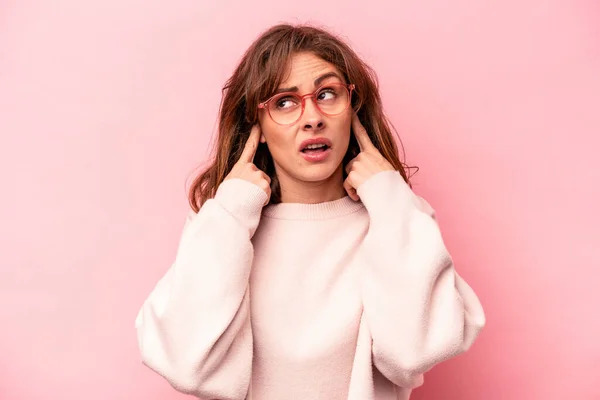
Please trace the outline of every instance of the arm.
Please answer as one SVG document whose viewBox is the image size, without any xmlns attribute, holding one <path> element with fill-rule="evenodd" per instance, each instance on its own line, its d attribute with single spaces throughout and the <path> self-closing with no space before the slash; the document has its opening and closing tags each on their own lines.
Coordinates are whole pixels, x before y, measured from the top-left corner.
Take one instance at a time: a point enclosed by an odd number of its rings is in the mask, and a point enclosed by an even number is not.
<svg viewBox="0 0 600 400">
<path fill-rule="evenodd" d="M 408 388 L 420 386 L 423 381 L 423 374 L 437 364 L 468 350 L 485 324 L 485 316 L 481 305 L 475 293 L 457 273 L 445 246 L 433 210 L 427 202 L 414 194 L 397 171 L 385 171 L 374 175 L 358 188 L 358 193 L 369 213 L 371 225 L 363 246 L 363 254 L 365 267 L 363 279 L 363 301 L 366 320 L 372 334 L 373 344 L 372 350 L 374 363 L 381 373 L 396 385 Z"/>
<path fill-rule="evenodd" d="M 143 363 L 167 379 L 176 390 L 205 399 L 245 399 L 251 376 L 252 350 L 252 336 L 250 322 L 248 283 L 253 257 L 252 237 L 259 223 L 261 210 L 267 195 L 261 188 L 247 181 L 237 179 L 221 183 L 214 199 L 209 199 L 195 216 L 192 212 L 187 220 L 173 265 L 158 283 L 139 311 L 135 323 L 138 334 L 138 341 Z"/>
</svg>

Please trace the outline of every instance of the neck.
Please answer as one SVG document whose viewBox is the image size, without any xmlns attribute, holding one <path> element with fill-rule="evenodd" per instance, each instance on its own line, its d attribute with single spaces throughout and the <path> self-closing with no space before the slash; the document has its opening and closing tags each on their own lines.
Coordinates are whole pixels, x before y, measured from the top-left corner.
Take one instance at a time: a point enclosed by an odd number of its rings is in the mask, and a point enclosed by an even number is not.
<svg viewBox="0 0 600 400">
<path fill-rule="evenodd" d="M 341 164 L 337 171 L 324 181 L 311 182 L 301 181 L 289 176 L 282 171 L 277 173 L 280 187 L 282 203 L 297 203 L 314 204 L 327 202 L 337 200 L 347 196 L 343 185 L 343 168 Z"/>
</svg>

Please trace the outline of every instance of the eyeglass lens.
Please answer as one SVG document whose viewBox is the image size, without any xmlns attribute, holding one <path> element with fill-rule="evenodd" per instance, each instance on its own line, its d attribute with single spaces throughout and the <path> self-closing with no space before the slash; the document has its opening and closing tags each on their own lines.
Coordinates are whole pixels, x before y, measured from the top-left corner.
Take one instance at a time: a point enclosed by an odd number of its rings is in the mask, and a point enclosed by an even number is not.
<svg viewBox="0 0 600 400">
<path fill-rule="evenodd" d="M 316 99 L 316 105 L 323 114 L 330 115 L 335 115 L 344 111 L 348 105 L 350 97 L 349 92 L 346 86 L 338 84 L 332 84 L 321 87 L 312 99 Z M 269 103 L 269 114 L 274 121 L 279 124 L 288 124 L 293 123 L 299 119 L 303 111 L 302 100 L 298 95 L 287 93 L 282 93 L 272 99 Z"/>
</svg>

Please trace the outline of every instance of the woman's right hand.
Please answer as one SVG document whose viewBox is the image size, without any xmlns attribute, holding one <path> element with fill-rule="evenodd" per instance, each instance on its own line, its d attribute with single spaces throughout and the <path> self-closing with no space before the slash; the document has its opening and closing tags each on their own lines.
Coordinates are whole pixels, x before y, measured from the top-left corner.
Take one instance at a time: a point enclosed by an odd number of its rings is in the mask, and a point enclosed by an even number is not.
<svg viewBox="0 0 600 400">
<path fill-rule="evenodd" d="M 270 185 L 271 181 L 270 177 L 261 170 L 257 168 L 253 161 L 259 144 L 260 136 L 260 128 L 258 124 L 255 124 L 252 128 L 248 139 L 246 143 L 242 154 L 240 158 L 226 177 L 225 180 L 232 179 L 243 179 L 256 185 L 263 189 L 268 196 L 265 205 L 268 204 L 271 194 L 271 190 Z"/>
</svg>

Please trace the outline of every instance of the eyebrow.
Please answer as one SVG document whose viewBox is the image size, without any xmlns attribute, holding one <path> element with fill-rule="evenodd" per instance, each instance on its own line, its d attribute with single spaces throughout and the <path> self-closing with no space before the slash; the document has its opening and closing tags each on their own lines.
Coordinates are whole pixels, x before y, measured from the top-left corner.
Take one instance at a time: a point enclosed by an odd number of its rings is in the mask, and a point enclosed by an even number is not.
<svg viewBox="0 0 600 400">
<path fill-rule="evenodd" d="M 325 80 L 329 78 L 334 77 L 338 79 L 343 82 L 343 79 L 336 72 L 330 71 L 318 77 L 314 80 L 314 85 L 315 87 L 319 85 Z M 274 94 L 277 94 L 285 92 L 296 92 L 300 89 L 296 86 L 292 86 L 294 87 L 284 88 L 280 88 L 276 90 Z"/>
</svg>

